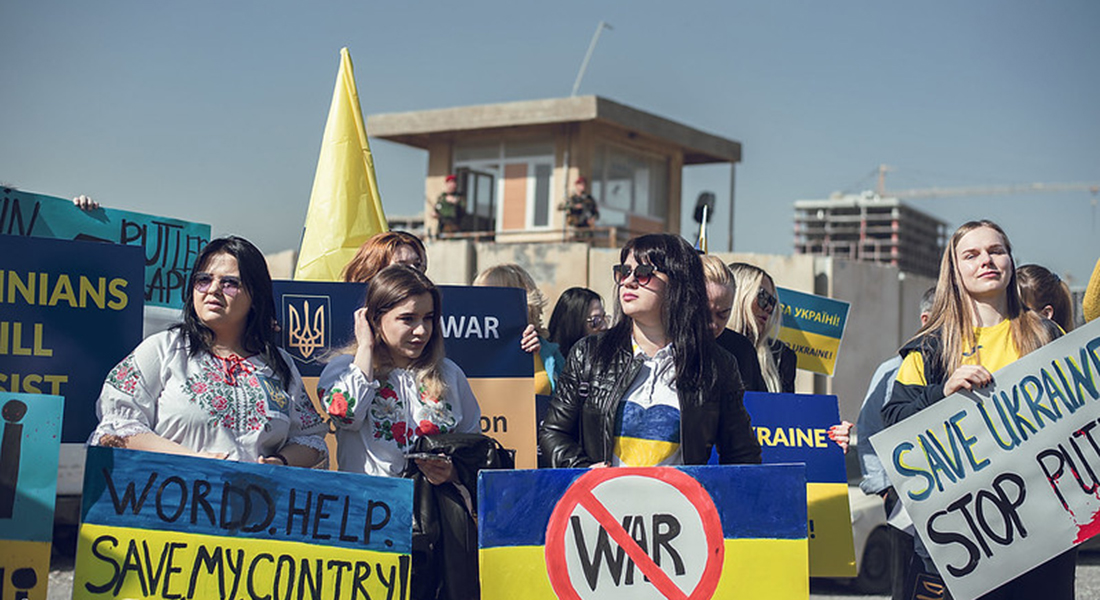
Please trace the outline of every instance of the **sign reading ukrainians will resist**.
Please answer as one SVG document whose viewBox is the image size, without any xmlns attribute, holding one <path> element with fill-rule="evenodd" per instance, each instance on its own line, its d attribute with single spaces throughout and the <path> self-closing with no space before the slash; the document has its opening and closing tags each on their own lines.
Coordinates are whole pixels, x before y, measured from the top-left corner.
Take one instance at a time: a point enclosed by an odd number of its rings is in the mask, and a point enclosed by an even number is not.
<svg viewBox="0 0 1100 600">
<path fill-rule="evenodd" d="M 481 407 L 482 432 L 494 437 L 505 446 L 517 450 L 516 463 L 517 468 L 534 468 L 536 464 L 536 430 L 532 356 L 521 351 L 520 340 L 527 323 L 525 297 L 522 289 L 456 286 L 440 286 L 442 301 L 441 326 L 448 358 L 462 368 Z M 354 342 L 353 312 L 363 305 L 367 284 L 293 281 L 275 281 L 276 304 L 283 333 L 283 346 L 294 358 L 308 389 L 313 390 L 331 352 Z"/>
<path fill-rule="evenodd" d="M 413 486 L 410 480 L 217 460 L 94 447 L 88 449 L 81 525 L 72 598 L 291 598 L 337 600 L 360 598 L 408 599 L 410 570 Z"/>
<path fill-rule="evenodd" d="M 53 395 L 0 393 L 0 525 L 0 598 L 26 598 L 30 600 L 45 600 L 48 580 L 63 405 L 63 398 Z"/>
<path fill-rule="evenodd" d="M 837 396 L 824 395 L 774 394 L 755 392 L 745 392 L 744 403 L 752 419 L 752 424 L 762 448 L 763 464 L 805 463 L 807 484 L 809 547 L 809 573 L 811 577 L 856 577 L 856 571 L 847 482 L 843 450 L 828 437 L 828 428 L 840 422 Z"/>
<path fill-rule="evenodd" d="M 783 288 L 776 288 L 782 306 L 783 316 L 779 338 L 797 353 L 797 368 L 827 375 L 833 374 L 849 308 L 849 303 Z"/>
<path fill-rule="evenodd" d="M 3 188 L 0 192 L 0 233 L 7 235 L 40 237 L 70 240 L 107 242 L 140 247 L 144 252 L 144 304 L 179 309 L 188 295 L 185 289 L 190 271 L 196 258 L 210 238 L 212 228 L 208 225 L 108 208 L 84 211 L 74 206 L 70 200 Z"/>
<path fill-rule="evenodd" d="M 483 471 L 479 477 L 479 538 L 482 597 L 488 600 L 512 598 L 552 599 L 639 598 L 806 598 L 808 594 L 805 480 L 803 465 L 668 467 L 509 471 Z"/>
<path fill-rule="evenodd" d="M 95 402 L 108 372 L 140 343 L 142 330 L 143 265 L 140 248 L 107 244 L 32 238 L 0 235 L 0 392 L 49 394 L 66 397 L 62 442 L 84 443 L 96 425 Z"/>
<path fill-rule="evenodd" d="M 959 393 L 938 402 L 872 438 L 874 447 L 949 589 L 957 597 L 975 597 L 1019 575 L 1100 532 L 1100 419 L 1100 320 L 1083 327 L 996 372 L 991 385 L 972 393 Z"/>
</svg>

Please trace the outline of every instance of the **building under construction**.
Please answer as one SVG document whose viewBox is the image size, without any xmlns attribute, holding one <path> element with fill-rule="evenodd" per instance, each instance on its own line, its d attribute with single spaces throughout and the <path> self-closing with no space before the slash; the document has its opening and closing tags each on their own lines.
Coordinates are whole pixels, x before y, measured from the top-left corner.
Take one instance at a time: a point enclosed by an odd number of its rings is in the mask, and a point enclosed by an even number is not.
<svg viewBox="0 0 1100 600">
<path fill-rule="evenodd" d="M 894 265 L 902 271 L 934 278 L 938 276 L 939 266 L 947 235 L 945 222 L 903 203 L 900 199 L 880 196 L 872 191 L 863 194 L 838 196 L 825 200 L 800 200 L 795 202 L 794 232 L 796 253 L 828 256 Z"/>
</svg>

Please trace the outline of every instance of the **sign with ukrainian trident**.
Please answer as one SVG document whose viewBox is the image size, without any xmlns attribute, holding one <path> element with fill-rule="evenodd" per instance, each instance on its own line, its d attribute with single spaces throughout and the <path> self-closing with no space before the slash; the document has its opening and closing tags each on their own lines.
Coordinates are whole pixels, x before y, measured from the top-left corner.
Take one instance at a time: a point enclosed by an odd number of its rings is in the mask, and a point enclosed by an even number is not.
<svg viewBox="0 0 1100 600">
<path fill-rule="evenodd" d="M 797 353 L 797 368 L 831 376 L 835 370 L 837 357 L 849 310 L 849 303 L 783 288 L 777 288 L 782 311 L 782 323 L 778 338 Z"/>
<path fill-rule="evenodd" d="M 73 585 L 73 599 L 114 598 L 321 598 L 337 600 L 364 598 L 408 599 L 411 567 L 413 485 L 411 480 L 97 447 L 88 448 L 80 534 Z"/>
<path fill-rule="evenodd" d="M 24 598 L 31 600 L 46 600 L 49 573 L 63 406 L 63 398 L 53 395 L 0 393 L 0 525 L 0 599 Z"/>
<path fill-rule="evenodd" d="M 324 360 L 331 349 L 329 345 L 332 328 L 332 310 L 330 297 L 325 295 L 309 295 L 287 294 L 282 296 L 282 321 L 284 325 L 285 346 L 295 359 L 307 364 Z"/>
<path fill-rule="evenodd" d="M 607 599 L 806 598 L 808 594 L 805 478 L 803 465 L 667 467 L 510 471 L 483 471 L 479 477 L 479 538 L 482 597 L 488 599 L 522 598 Z"/>
</svg>

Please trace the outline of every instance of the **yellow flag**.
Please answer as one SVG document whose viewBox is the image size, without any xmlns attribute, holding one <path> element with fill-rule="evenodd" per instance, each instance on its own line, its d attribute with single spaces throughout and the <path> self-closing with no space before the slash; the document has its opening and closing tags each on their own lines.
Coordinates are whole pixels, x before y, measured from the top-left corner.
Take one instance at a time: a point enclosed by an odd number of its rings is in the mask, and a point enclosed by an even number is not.
<svg viewBox="0 0 1100 600">
<path fill-rule="evenodd" d="M 341 272 L 363 242 L 376 233 L 389 231 L 379 195 L 372 158 L 353 74 L 352 62 L 347 47 L 341 50 L 341 64 L 323 138 L 295 274 L 296 280 L 341 281 Z"/>
</svg>

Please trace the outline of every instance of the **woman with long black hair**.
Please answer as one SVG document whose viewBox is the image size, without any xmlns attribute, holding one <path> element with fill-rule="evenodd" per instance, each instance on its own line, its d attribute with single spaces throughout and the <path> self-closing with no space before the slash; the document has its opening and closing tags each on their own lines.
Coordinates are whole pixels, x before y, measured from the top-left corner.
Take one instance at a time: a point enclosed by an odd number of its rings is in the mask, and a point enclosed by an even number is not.
<svg viewBox="0 0 1100 600">
<path fill-rule="evenodd" d="M 579 340 L 566 363 L 539 436 L 542 451 L 554 467 L 691 465 L 705 464 L 716 446 L 721 464 L 760 463 L 761 452 L 742 401 L 743 389 L 733 357 L 717 346 L 709 327 L 710 319 L 702 267 L 698 254 L 681 237 L 668 234 L 650 234 L 630 240 L 620 253 L 621 263 L 612 268 L 616 284 L 616 324 L 610 330 Z"/>
</svg>

